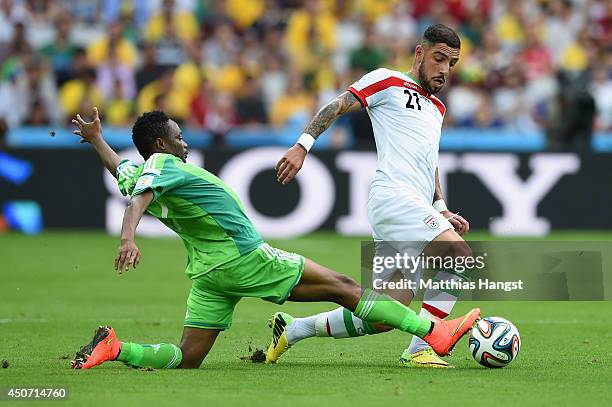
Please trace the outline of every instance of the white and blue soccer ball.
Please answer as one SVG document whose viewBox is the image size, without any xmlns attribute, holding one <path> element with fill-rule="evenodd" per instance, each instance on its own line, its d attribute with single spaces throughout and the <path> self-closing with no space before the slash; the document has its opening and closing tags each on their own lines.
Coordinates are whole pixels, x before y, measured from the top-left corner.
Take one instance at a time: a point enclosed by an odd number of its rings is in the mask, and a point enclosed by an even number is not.
<svg viewBox="0 0 612 407">
<path fill-rule="evenodd" d="M 469 345 L 470 353 L 477 362 L 485 367 L 494 368 L 504 367 L 513 361 L 518 355 L 521 345 L 520 336 L 516 327 L 509 321 L 503 318 L 497 317 L 487 317 L 479 320 L 472 330 L 469 339 Z"/>
</svg>

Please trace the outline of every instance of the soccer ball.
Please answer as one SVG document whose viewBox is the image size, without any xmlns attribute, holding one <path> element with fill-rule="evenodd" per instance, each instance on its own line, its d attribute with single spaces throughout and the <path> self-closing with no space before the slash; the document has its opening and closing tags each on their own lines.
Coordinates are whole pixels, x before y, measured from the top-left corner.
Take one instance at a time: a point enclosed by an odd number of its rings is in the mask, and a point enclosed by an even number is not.
<svg viewBox="0 0 612 407">
<path fill-rule="evenodd" d="M 516 327 L 509 321 L 503 318 L 497 317 L 487 317 L 478 321 L 472 330 L 469 339 L 469 346 L 470 352 L 474 359 L 480 364 L 486 367 L 493 368 L 497 368 L 506 366 L 516 358 L 520 349 L 520 336 Z"/>
</svg>

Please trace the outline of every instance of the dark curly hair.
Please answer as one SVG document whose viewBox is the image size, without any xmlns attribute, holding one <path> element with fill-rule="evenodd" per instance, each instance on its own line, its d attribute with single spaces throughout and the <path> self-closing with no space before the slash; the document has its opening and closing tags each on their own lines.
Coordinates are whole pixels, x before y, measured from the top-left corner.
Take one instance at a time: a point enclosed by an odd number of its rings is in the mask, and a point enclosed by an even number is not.
<svg viewBox="0 0 612 407">
<path fill-rule="evenodd" d="M 447 45 L 452 48 L 460 49 L 461 43 L 460 39 L 456 32 L 451 28 L 442 24 L 436 24 L 428 27 L 425 32 L 423 36 L 423 41 L 432 45 L 439 43 L 443 43 Z"/>
<path fill-rule="evenodd" d="M 170 138 L 170 127 L 168 126 L 170 118 L 163 111 L 150 111 L 152 112 L 147 112 L 138 117 L 132 128 L 132 136 L 133 142 L 139 152 L 143 157 L 146 160 L 154 153 L 153 148 L 156 138 Z"/>
</svg>

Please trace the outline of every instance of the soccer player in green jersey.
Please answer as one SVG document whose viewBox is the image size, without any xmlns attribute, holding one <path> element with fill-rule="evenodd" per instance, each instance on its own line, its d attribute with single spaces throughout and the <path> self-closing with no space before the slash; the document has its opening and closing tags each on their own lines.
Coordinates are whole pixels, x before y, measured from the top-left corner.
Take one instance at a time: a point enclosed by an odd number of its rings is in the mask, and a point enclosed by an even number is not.
<svg viewBox="0 0 612 407">
<path fill-rule="evenodd" d="M 353 279 L 335 272 L 299 255 L 273 248 L 264 242 L 247 216 L 237 195 L 217 177 L 205 170 L 186 162 L 188 150 L 179 126 L 160 111 L 147 112 L 136 120 L 132 130 L 133 142 L 145 161 L 142 166 L 123 160 L 104 142 L 98 111 L 94 108 L 92 122 L 86 122 L 78 114 L 73 122 L 78 129 L 73 132 L 93 145 L 106 167 L 117 180 L 120 191 L 132 197 L 124 214 L 119 252 L 115 260 L 115 269 L 120 273 L 138 265 L 141 254 L 135 242 L 135 232 L 140 219 L 146 211 L 157 218 L 181 237 L 188 254 L 186 273 L 193 283 L 187 302 L 187 311 L 180 345 L 168 344 L 145 345 L 119 340 L 111 326 L 99 326 L 91 342 L 79 350 L 71 366 L 77 369 L 87 369 L 108 361 L 119 361 L 132 366 L 160 368 L 196 368 L 200 366 L 221 331 L 230 327 L 235 306 L 242 297 L 256 297 L 279 304 L 287 301 L 332 301 L 350 310 L 363 320 L 396 328 L 423 338 L 440 355 L 447 354 L 458 340 L 470 329 L 479 316 L 479 309 L 474 309 L 464 316 L 453 320 L 432 322 L 419 316 L 409 308 L 387 296 L 363 289 Z M 279 326 L 269 350 L 268 361 L 275 361 L 287 347 L 283 328 Z"/>
</svg>

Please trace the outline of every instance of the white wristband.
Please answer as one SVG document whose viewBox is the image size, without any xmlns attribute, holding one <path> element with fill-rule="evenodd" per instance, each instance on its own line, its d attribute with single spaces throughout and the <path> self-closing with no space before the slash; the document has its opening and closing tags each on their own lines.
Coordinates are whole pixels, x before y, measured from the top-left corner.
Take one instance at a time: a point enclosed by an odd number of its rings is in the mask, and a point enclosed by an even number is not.
<svg viewBox="0 0 612 407">
<path fill-rule="evenodd" d="M 306 149 L 307 152 L 309 152 L 313 145 L 315 141 L 314 137 L 307 133 L 303 133 L 299 138 L 297 142 L 297 144 L 299 144 Z"/>
<path fill-rule="evenodd" d="M 439 212 L 449 211 L 443 199 L 438 199 L 440 200 L 436 200 L 433 204 L 434 209 L 435 209 Z"/>
</svg>

